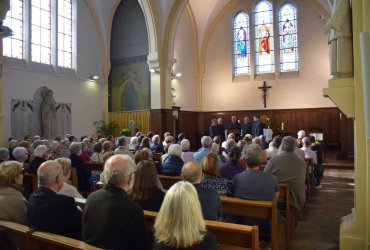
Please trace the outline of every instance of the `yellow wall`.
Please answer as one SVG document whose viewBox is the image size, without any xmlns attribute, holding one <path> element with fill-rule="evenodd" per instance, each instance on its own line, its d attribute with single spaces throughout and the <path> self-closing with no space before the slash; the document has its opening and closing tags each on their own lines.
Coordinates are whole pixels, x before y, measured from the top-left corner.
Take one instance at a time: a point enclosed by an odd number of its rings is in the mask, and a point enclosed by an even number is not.
<svg viewBox="0 0 370 250">
<path fill-rule="evenodd" d="M 118 128 L 113 132 L 114 136 L 117 136 L 122 128 L 129 128 L 129 123 L 131 115 L 132 117 L 135 122 L 135 127 L 139 129 L 139 131 L 146 134 L 146 133 L 150 131 L 150 112 L 149 110 L 147 111 L 123 112 L 109 112 L 109 121 L 114 121 L 118 123 Z"/>
</svg>

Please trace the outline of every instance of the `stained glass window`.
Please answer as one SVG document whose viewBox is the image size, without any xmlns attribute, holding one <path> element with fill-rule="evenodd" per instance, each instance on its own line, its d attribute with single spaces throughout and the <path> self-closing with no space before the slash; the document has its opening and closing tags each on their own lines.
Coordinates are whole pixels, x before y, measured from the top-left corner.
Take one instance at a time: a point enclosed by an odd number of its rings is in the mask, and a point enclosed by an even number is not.
<svg viewBox="0 0 370 250">
<path fill-rule="evenodd" d="M 249 28 L 249 18 L 248 14 L 244 12 L 240 12 L 235 16 L 233 24 L 233 46 L 234 68 L 234 76 L 241 76 L 250 74 L 250 63 Z"/>
<path fill-rule="evenodd" d="M 275 72 L 274 57 L 274 44 L 273 11 L 272 4 L 266 0 L 262 0 L 256 5 L 254 13 L 255 24 L 255 46 L 256 68 L 256 74 L 271 73 Z"/>
<path fill-rule="evenodd" d="M 72 5 L 71 0 L 58 0 L 58 41 L 57 45 L 58 49 L 58 66 L 69 68 L 72 68 Z"/>
<path fill-rule="evenodd" d="M 297 28 L 297 11 L 295 6 L 289 3 L 285 3 L 280 9 L 279 14 L 279 29 L 280 51 L 280 71 L 283 72 L 298 71 L 298 51 Z"/>
<path fill-rule="evenodd" d="M 47 64 L 51 64 L 51 15 L 50 0 L 31 0 L 31 60 L 37 62 Z"/>
<path fill-rule="evenodd" d="M 3 54 L 4 56 L 22 59 L 24 58 L 23 47 L 23 9 L 24 11 L 23 4 L 23 0 L 12 0 L 10 3 L 10 9 L 7 13 L 6 17 L 2 25 L 9 27 L 13 32 L 13 36 L 8 37 L 3 40 Z"/>
</svg>

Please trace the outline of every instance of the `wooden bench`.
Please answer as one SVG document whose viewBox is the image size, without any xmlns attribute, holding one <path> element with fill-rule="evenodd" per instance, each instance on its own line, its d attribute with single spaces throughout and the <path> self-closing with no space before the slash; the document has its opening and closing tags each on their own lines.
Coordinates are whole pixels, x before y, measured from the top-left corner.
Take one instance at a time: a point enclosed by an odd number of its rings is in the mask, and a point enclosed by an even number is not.
<svg viewBox="0 0 370 250">
<path fill-rule="evenodd" d="M 162 154 L 160 153 L 153 153 L 153 161 L 156 162 L 161 162 L 161 158 Z"/>
<path fill-rule="evenodd" d="M 100 189 L 104 186 L 103 182 L 98 181 L 100 182 L 94 181 L 93 180 L 92 187 L 92 192 L 96 191 Z"/>
<path fill-rule="evenodd" d="M 79 190 L 78 181 L 77 171 L 75 167 L 71 167 L 71 182 L 72 182 L 71 184 L 76 187 L 77 190 Z"/>
<path fill-rule="evenodd" d="M 226 250 L 232 250 L 255 249 L 259 249 L 259 234 L 257 226 L 250 226 L 242 225 L 227 223 L 223 222 L 211 221 L 206 220 L 206 227 L 211 233 L 215 235 L 217 242 L 221 245 L 221 249 Z M 148 230 L 152 230 L 154 225 L 155 220 L 157 216 L 157 212 L 148 211 L 144 211 L 144 213 Z"/>
<path fill-rule="evenodd" d="M 33 174 L 25 173 L 24 172 L 23 179 L 23 185 L 25 186 L 29 186 L 29 192 L 32 193 L 36 191 L 38 186 L 37 185 L 37 176 Z"/>
<path fill-rule="evenodd" d="M 91 171 L 101 171 L 101 173 L 104 169 L 104 163 L 90 162 L 91 163 L 86 163 L 86 165 L 90 170 Z"/>
<path fill-rule="evenodd" d="M 13 222 L 7 221 L 0 221 L 0 227 L 4 229 L 9 235 L 12 238 L 18 249 L 22 250 L 29 249 L 31 237 L 31 233 L 34 231 L 24 225 Z"/>
<path fill-rule="evenodd" d="M 58 250 L 71 249 L 75 250 L 82 249 L 92 250 L 103 249 L 91 245 L 79 240 L 74 239 L 59 235 L 51 233 L 46 232 L 34 231 L 31 235 L 31 249 L 38 250 Z"/>
<path fill-rule="evenodd" d="M 159 178 L 164 188 L 164 189 L 168 189 L 174 184 L 179 181 L 180 181 L 184 179 L 180 176 L 170 176 L 162 175 L 158 175 Z"/>
<path fill-rule="evenodd" d="M 285 224 L 278 224 L 278 217 L 277 202 L 247 200 L 231 197 L 220 196 L 223 208 L 223 213 L 237 216 L 241 216 L 267 220 L 271 220 L 271 229 L 270 233 L 271 241 L 271 246 L 272 250 L 282 249 L 286 249 L 286 241 Z M 262 234 L 261 230 L 259 233 Z"/>
<path fill-rule="evenodd" d="M 59 250 L 70 249 L 74 250 L 83 249 L 90 249 L 92 250 L 101 249 L 88 244 L 81 241 L 70 238 L 63 236 L 51 233 L 38 231 L 31 229 L 24 225 L 12 222 L 6 221 L 0 221 L 0 227 L 4 229 L 11 237 L 17 245 L 18 249 L 23 250 Z M 0 244 L 1 247 L 1 241 Z"/>
<path fill-rule="evenodd" d="M 296 217 L 294 213 L 295 209 L 294 210 L 291 206 L 290 199 L 290 188 L 289 183 L 284 182 L 280 182 L 279 184 L 279 188 L 280 192 L 278 203 L 278 209 L 279 213 L 283 215 L 286 219 L 286 245 L 289 245 L 289 240 L 292 236 L 294 230 L 296 226 Z"/>
</svg>

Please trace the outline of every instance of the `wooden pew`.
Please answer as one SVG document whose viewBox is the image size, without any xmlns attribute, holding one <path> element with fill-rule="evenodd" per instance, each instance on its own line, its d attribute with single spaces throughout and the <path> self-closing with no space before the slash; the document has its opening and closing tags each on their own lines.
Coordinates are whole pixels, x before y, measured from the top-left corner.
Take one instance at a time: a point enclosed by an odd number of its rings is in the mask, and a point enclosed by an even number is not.
<svg viewBox="0 0 370 250">
<path fill-rule="evenodd" d="M 161 162 L 161 158 L 162 154 L 160 153 L 153 153 L 153 161 L 156 162 Z"/>
<path fill-rule="evenodd" d="M 79 190 L 78 182 L 78 178 L 76 168 L 72 166 L 71 169 L 71 179 L 72 185 L 76 187 L 77 190 Z"/>
<path fill-rule="evenodd" d="M 26 173 L 24 173 L 23 178 L 23 185 L 25 185 L 29 186 L 30 190 L 29 189 L 30 193 L 31 193 L 35 192 L 37 189 L 37 176 L 32 174 Z"/>
<path fill-rule="evenodd" d="M 159 178 L 164 188 L 164 189 L 168 189 L 175 183 L 182 180 L 182 177 L 180 176 L 170 176 L 162 175 L 158 175 Z"/>
<path fill-rule="evenodd" d="M 102 188 L 104 184 L 103 183 L 103 182 L 98 181 L 100 182 L 94 181 L 93 180 L 92 187 L 92 192 L 96 191 Z"/>
<path fill-rule="evenodd" d="M 231 197 L 220 196 L 223 208 L 223 212 L 230 215 L 250 217 L 260 219 L 271 220 L 271 233 L 270 231 L 271 238 L 271 246 L 272 250 L 282 249 L 286 248 L 285 240 L 286 236 L 285 229 L 285 224 L 278 224 L 278 217 L 277 202 L 247 200 Z M 261 230 L 259 233 L 261 234 Z"/>
<path fill-rule="evenodd" d="M 32 230 L 26 226 L 24 225 L 13 222 L 7 221 L 0 221 L 0 227 L 4 229 L 10 236 L 12 238 L 18 249 L 22 250 L 29 249 L 31 237 Z"/>
<path fill-rule="evenodd" d="M 223 247 L 220 249 L 231 250 L 255 249 L 259 249 L 259 241 L 258 226 L 248 226 L 228 223 L 222 222 L 208 221 L 206 220 L 207 227 L 216 237 L 218 242 Z M 148 230 L 152 230 L 157 214 L 157 212 L 147 211 L 144 210 L 144 213 Z M 85 207 L 86 199 L 75 198 L 76 205 L 80 206 L 82 209 Z"/>
<path fill-rule="evenodd" d="M 103 249 L 101 248 L 95 247 L 86 243 L 82 241 L 55 234 L 46 232 L 34 231 L 31 235 L 31 250 L 58 250 L 71 249 L 76 250 L 81 249 L 94 250 Z"/>
<path fill-rule="evenodd" d="M 286 243 L 287 247 L 289 244 L 289 240 L 292 236 L 294 229 L 296 226 L 296 221 L 294 211 L 296 210 L 291 207 L 290 198 L 290 188 L 289 183 L 285 182 L 280 182 L 279 185 L 280 193 L 278 203 L 278 210 L 286 219 Z"/>
<path fill-rule="evenodd" d="M 90 162 L 85 164 L 87 165 L 87 166 L 90 170 L 91 171 L 101 171 L 101 173 L 104 169 L 104 163 Z"/>
<path fill-rule="evenodd" d="M 221 250 L 232 250 L 255 249 L 259 249 L 259 234 L 257 226 L 249 226 L 227 223 L 223 222 L 211 221 L 206 220 L 206 226 L 209 231 L 214 234 L 218 242 L 221 246 Z M 148 211 L 144 211 L 144 213 L 148 230 L 152 230 L 154 225 L 157 214 L 156 212 Z"/>
</svg>

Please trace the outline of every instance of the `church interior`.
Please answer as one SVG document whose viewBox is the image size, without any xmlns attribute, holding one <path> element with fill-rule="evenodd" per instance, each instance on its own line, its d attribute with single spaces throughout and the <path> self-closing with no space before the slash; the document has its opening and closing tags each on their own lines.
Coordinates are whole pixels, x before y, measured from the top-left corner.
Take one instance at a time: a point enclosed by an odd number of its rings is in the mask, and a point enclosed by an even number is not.
<svg viewBox="0 0 370 250">
<path fill-rule="evenodd" d="M 78 138 L 96 133 L 95 121 L 116 122 L 113 136 L 118 136 L 121 130 L 135 126 L 135 130 L 145 133 L 152 131 L 162 136 L 167 130 L 172 134 L 184 133 L 194 152 L 201 146 L 201 137 L 208 134 L 212 119 L 222 117 L 226 127 L 234 114 L 241 123 L 244 117 L 258 114 L 263 122 L 276 134 L 296 136 L 299 129 L 318 136 L 327 155 L 335 163 L 350 162 L 353 170 L 328 169 L 329 179 L 348 175 L 354 178 L 353 194 L 345 195 L 335 194 L 338 200 L 331 199 L 330 193 L 324 198 L 313 197 L 312 202 L 343 204 L 343 199 L 348 198 L 347 214 L 336 222 L 335 237 L 340 249 L 370 249 L 369 187 L 370 175 L 370 0 L 349 1 L 351 6 L 353 73 L 347 77 L 335 77 L 331 74 L 328 38 L 329 34 L 324 30 L 327 19 L 331 16 L 336 0 L 125 0 L 36 0 L 10 0 L 10 11 L 3 10 L 3 25 L 12 29 L 14 35 L 7 37 L 1 32 L 0 79 L 0 145 L 7 148 L 9 137 L 36 134 L 52 139 L 57 135 L 72 134 Z M 56 112 L 50 122 L 57 124 L 54 131 L 42 135 L 44 120 L 49 120 L 42 108 L 45 88 L 51 90 Z M 284 7 L 291 8 L 293 19 L 289 39 L 284 36 Z M 261 44 L 260 15 L 268 15 L 269 23 L 267 44 Z M 57 11 L 61 2 L 71 5 L 63 24 L 59 23 Z M 324 244 L 321 248 L 304 247 L 293 238 L 291 249 L 327 249 Z M 38 8 L 40 18 L 34 21 L 31 17 L 31 8 Z M 31 35 L 31 29 L 38 30 L 37 38 Z M 286 42 L 292 44 L 288 55 Z M 327 207 L 335 209 L 336 204 Z"/>
</svg>

